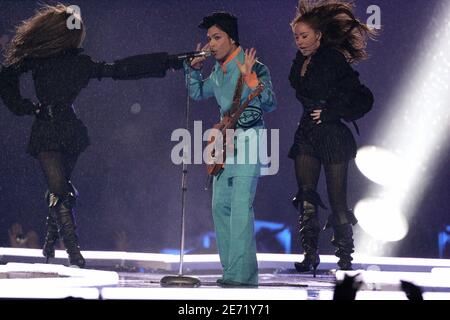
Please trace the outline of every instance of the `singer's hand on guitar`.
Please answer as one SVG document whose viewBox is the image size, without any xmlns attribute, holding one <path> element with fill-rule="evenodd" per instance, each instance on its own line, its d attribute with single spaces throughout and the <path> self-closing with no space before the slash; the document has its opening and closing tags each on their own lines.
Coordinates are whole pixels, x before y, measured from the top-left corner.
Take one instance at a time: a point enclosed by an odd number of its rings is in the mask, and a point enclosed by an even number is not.
<svg viewBox="0 0 450 320">
<path fill-rule="evenodd" d="M 193 59 L 190 63 L 191 67 L 195 69 L 200 70 L 203 66 L 203 62 L 208 58 L 204 56 L 202 57 L 197 57 Z M 210 47 L 209 41 L 205 46 L 201 47 L 201 43 L 198 43 L 196 49 L 196 51 L 209 51 Z"/>
<path fill-rule="evenodd" d="M 252 69 L 256 61 L 256 49 L 252 48 L 250 50 L 246 49 L 245 52 L 245 57 L 244 64 L 241 64 L 237 59 L 236 62 L 238 67 L 243 76 L 246 76 L 252 73 Z"/>
</svg>

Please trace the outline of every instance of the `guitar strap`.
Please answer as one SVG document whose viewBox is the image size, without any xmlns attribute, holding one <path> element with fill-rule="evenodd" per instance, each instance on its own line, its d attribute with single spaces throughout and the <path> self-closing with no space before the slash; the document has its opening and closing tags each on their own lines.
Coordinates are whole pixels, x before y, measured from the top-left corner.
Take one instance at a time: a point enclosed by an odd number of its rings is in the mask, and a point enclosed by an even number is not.
<svg viewBox="0 0 450 320">
<path fill-rule="evenodd" d="M 241 73 L 240 75 L 237 82 L 233 98 L 232 106 L 229 111 L 226 112 L 225 115 L 226 116 L 232 117 L 236 112 L 239 108 L 241 104 L 240 101 L 241 101 L 242 93 L 244 85 L 244 79 Z"/>
</svg>

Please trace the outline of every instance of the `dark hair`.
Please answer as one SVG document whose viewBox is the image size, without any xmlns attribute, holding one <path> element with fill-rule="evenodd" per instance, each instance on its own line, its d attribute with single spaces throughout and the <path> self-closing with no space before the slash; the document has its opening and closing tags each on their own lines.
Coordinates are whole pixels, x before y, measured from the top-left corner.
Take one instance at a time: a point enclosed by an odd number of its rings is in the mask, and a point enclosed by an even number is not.
<svg viewBox="0 0 450 320">
<path fill-rule="evenodd" d="M 68 19 L 74 15 L 68 6 L 62 4 L 58 4 L 54 6 L 46 5 L 37 10 L 34 16 L 17 26 L 15 35 L 8 46 L 5 53 L 5 61 L 6 65 L 19 64 L 27 57 L 36 58 L 42 58 L 51 56 L 68 49 L 77 48 L 80 46 L 85 36 L 85 28 L 80 16 L 76 16 L 80 23 L 81 28 L 77 29 L 69 29 L 67 25 Z"/>
<path fill-rule="evenodd" d="M 239 46 L 239 37 L 238 30 L 237 17 L 232 14 L 228 12 L 222 11 L 217 11 L 219 12 L 214 12 L 210 15 L 203 18 L 203 21 L 199 24 L 199 28 L 204 29 L 208 29 L 213 26 L 216 26 L 223 31 L 228 34 L 229 37 L 234 40 L 237 46 Z"/>
<path fill-rule="evenodd" d="M 367 39 L 374 39 L 377 34 L 376 30 L 370 29 L 367 25 L 362 23 L 354 16 L 353 12 L 354 4 L 343 0 L 321 0 L 317 1 L 307 0 L 299 0 L 299 4 L 297 8 L 297 14 L 291 23 L 292 29 L 299 23 L 305 23 L 315 30 L 322 33 L 321 45 L 329 46 L 333 47 L 343 53 L 347 60 L 351 63 L 366 59 L 368 55 L 366 51 Z"/>
</svg>

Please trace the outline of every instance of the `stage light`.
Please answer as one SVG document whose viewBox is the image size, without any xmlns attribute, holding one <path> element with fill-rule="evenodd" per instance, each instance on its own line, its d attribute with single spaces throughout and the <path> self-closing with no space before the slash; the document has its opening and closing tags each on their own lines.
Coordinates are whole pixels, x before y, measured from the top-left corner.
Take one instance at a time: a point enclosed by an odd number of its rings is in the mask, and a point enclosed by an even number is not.
<svg viewBox="0 0 450 320">
<path fill-rule="evenodd" d="M 395 202 L 390 203 L 384 199 L 364 199 L 357 203 L 354 211 L 361 227 L 368 233 L 377 240 L 384 241 L 397 241 L 402 239 L 408 233 L 408 223 Z"/>
<path fill-rule="evenodd" d="M 358 168 L 367 178 L 380 185 L 385 186 L 392 186 L 400 181 L 404 181 L 407 175 L 407 171 L 406 168 L 398 157 L 393 153 L 383 148 L 375 146 L 366 146 L 359 149 L 355 161 Z"/>
<path fill-rule="evenodd" d="M 424 29 L 426 37 L 411 61 L 410 71 L 406 73 L 392 100 L 386 106 L 377 106 L 387 110 L 382 126 L 376 128 L 374 141 L 379 141 L 379 145 L 359 149 L 356 162 L 359 169 L 370 179 L 385 188 L 380 192 L 380 186 L 374 186 L 366 195 L 368 199 L 362 200 L 357 207 L 358 215 L 362 222 L 361 226 L 367 233 L 356 239 L 358 253 L 367 253 L 367 244 L 372 239 L 382 239 L 389 241 L 398 241 L 406 235 L 406 222 L 413 218 L 418 203 L 425 200 L 423 194 L 429 184 L 440 153 L 447 146 L 450 129 L 450 111 L 448 107 L 450 102 L 450 56 L 446 53 L 450 52 L 450 3 L 442 2 L 437 5 L 435 19 L 431 19 L 431 24 Z M 391 243 L 384 242 L 384 248 L 378 250 L 377 254 L 386 254 L 388 249 L 394 254 L 397 246 Z M 383 239 L 383 233 L 390 236 Z M 377 221 L 383 222 L 377 226 Z"/>
</svg>

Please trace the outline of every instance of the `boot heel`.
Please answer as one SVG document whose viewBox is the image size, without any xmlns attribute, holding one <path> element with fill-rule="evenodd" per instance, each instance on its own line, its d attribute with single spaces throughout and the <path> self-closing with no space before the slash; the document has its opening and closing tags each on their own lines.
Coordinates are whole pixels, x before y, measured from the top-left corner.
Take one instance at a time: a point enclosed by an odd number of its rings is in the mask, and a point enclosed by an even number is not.
<svg viewBox="0 0 450 320">
<path fill-rule="evenodd" d="M 48 264 L 51 258 L 55 258 L 55 253 L 54 249 L 49 249 L 48 245 L 45 245 L 43 250 L 42 253 L 45 258 L 46 258 L 45 263 Z"/>
<path fill-rule="evenodd" d="M 307 254 L 302 262 L 295 262 L 294 266 L 296 270 L 300 273 L 312 272 L 314 277 L 316 277 L 316 272 L 317 268 L 320 263 L 320 258 L 318 255 L 313 257 L 307 256 Z"/>
<path fill-rule="evenodd" d="M 312 266 L 313 270 L 313 277 L 316 278 L 316 274 L 317 268 L 319 264 L 320 263 L 316 263 Z"/>
</svg>

